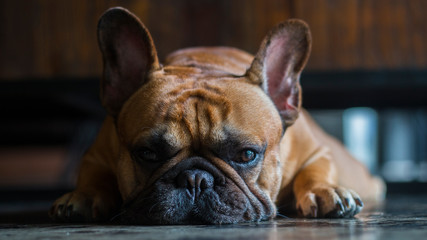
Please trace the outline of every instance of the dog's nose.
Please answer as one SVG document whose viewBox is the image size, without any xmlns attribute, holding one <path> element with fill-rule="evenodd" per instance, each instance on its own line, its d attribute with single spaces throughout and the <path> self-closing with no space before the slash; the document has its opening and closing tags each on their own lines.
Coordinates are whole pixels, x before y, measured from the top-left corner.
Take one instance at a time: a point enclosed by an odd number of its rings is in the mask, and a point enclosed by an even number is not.
<svg viewBox="0 0 427 240">
<path fill-rule="evenodd" d="M 186 170 L 182 172 L 178 175 L 177 180 L 178 187 L 182 188 L 186 188 L 187 192 L 188 195 L 189 193 L 189 197 L 194 198 L 199 196 L 202 191 L 213 187 L 214 185 L 214 178 L 209 172 L 197 169 L 193 169 L 191 170 Z"/>
</svg>

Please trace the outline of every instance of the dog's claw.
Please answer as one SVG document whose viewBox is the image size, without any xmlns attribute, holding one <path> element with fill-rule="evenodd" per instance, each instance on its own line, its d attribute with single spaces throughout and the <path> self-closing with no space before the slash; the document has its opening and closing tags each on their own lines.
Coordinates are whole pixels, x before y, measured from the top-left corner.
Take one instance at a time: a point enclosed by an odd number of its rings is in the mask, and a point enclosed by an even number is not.
<svg viewBox="0 0 427 240">
<path fill-rule="evenodd" d="M 73 210 L 73 205 L 69 205 L 66 210 L 65 215 L 65 217 L 69 218 L 70 217 L 71 217 Z"/>
<path fill-rule="evenodd" d="M 318 217 L 339 218 L 348 217 L 352 217 L 361 211 L 363 204 L 359 196 L 354 191 L 340 187 L 332 186 L 322 186 L 311 189 L 311 191 L 305 194 L 301 194 L 302 198 L 297 200 L 298 207 L 305 213 L 301 216 L 316 218 Z"/>
<path fill-rule="evenodd" d="M 63 216 L 64 205 L 62 204 L 58 206 L 57 210 L 57 214 L 60 218 L 61 217 Z"/>
<path fill-rule="evenodd" d="M 361 199 L 360 198 L 356 198 L 355 200 L 356 204 L 360 207 L 363 207 L 364 205 Z"/>
<path fill-rule="evenodd" d="M 115 210 L 115 208 L 118 204 L 111 198 L 107 198 L 100 195 L 89 195 L 79 192 L 72 192 L 64 195 L 55 201 L 50 210 L 49 213 L 50 216 L 53 220 L 61 222 L 83 222 L 104 221 L 108 220 L 110 216 Z"/>
<path fill-rule="evenodd" d="M 318 212 L 318 210 L 316 206 L 311 206 L 311 217 L 316 218 L 317 218 Z"/>
<path fill-rule="evenodd" d="M 339 212 L 343 212 L 345 210 L 343 205 L 341 201 L 340 201 L 336 203 L 336 208 L 337 208 Z"/>
<path fill-rule="evenodd" d="M 351 208 L 350 203 L 350 199 L 346 197 L 344 200 L 345 205 L 347 209 Z"/>
</svg>

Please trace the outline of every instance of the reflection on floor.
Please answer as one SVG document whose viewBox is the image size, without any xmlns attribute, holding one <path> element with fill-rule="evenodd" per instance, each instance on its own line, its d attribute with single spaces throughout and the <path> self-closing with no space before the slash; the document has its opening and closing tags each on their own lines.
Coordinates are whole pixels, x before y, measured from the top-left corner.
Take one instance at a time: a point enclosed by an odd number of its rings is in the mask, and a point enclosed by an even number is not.
<svg viewBox="0 0 427 240">
<path fill-rule="evenodd" d="M 383 206 L 364 211 L 352 219 L 308 219 L 282 218 L 267 222 L 217 226 L 208 226 L 204 225 L 196 226 L 129 226 L 107 225 L 61 225 L 49 223 L 44 216 L 40 216 L 41 223 L 36 223 L 34 216 L 26 218 L 25 214 L 9 213 L 0 215 L 0 239 L 21 239 L 100 239 L 104 240 L 109 239 L 166 239 L 243 239 L 247 240 L 256 239 L 325 239 L 329 240 L 336 239 L 385 239 L 389 240 L 398 239 L 426 239 L 427 233 L 427 195 L 416 196 L 389 196 Z"/>
</svg>

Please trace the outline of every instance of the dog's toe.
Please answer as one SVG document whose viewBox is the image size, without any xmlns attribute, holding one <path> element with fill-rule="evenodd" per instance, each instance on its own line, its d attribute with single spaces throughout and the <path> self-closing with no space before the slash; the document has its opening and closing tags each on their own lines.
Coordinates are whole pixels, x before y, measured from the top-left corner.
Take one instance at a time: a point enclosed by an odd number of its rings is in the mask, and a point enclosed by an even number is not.
<svg viewBox="0 0 427 240">
<path fill-rule="evenodd" d="M 54 202 L 49 212 L 50 217 L 55 221 L 62 222 L 71 222 L 75 223 L 80 222 L 97 222 L 108 221 L 112 214 L 117 210 L 117 206 L 120 206 L 119 200 L 109 195 L 104 195 L 99 192 L 95 192 L 90 194 L 86 194 L 78 191 L 72 192 L 64 195 Z"/>
<path fill-rule="evenodd" d="M 310 192 L 311 193 L 307 193 L 300 201 L 297 207 L 299 215 L 302 216 L 311 218 L 315 218 L 318 217 L 318 207 L 315 194 Z"/>
<path fill-rule="evenodd" d="M 308 217 L 316 217 L 337 218 L 341 218 L 352 217 L 361 211 L 363 207 L 363 203 L 358 195 L 354 191 L 346 189 L 341 187 L 327 186 L 321 186 L 312 189 L 301 198 L 297 200 L 297 208 L 301 216 Z"/>
<path fill-rule="evenodd" d="M 49 212 L 50 217 L 54 220 L 60 222 L 86 222 L 91 221 L 92 217 L 90 213 L 91 211 L 91 201 L 84 196 L 84 195 L 80 193 L 72 192 L 73 193 L 68 193 L 64 195 L 54 202 Z"/>
<path fill-rule="evenodd" d="M 363 207 L 363 203 L 357 193 L 349 189 L 344 188 L 340 187 L 335 187 L 334 189 L 336 194 L 339 198 L 339 199 L 335 207 L 331 211 L 326 213 L 324 217 L 335 218 L 347 218 L 355 216 L 355 215 L 361 211 Z"/>
</svg>

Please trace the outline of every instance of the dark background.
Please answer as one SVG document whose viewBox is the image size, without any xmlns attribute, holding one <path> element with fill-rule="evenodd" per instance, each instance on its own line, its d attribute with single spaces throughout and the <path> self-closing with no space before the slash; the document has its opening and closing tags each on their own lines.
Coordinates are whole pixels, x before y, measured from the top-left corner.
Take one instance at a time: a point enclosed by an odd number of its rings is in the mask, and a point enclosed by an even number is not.
<svg viewBox="0 0 427 240">
<path fill-rule="evenodd" d="M 234 46 L 255 53 L 268 30 L 278 23 L 289 18 L 299 18 L 305 20 L 311 27 L 313 38 L 313 50 L 306 70 L 347 70 L 424 69 L 427 64 L 427 24 L 425 12 L 427 2 L 422 0 L 252 0 L 169 0 L 83 1 L 17 0 L 13 1 L 1 0 L 0 5 L 0 48 L 0 78 L 14 80 L 27 78 L 76 77 L 97 77 L 101 71 L 101 65 L 96 36 L 96 25 L 101 14 L 110 7 L 120 5 L 133 11 L 149 29 L 157 47 L 160 59 L 172 51 L 184 47 L 206 45 L 221 45 Z"/>
<path fill-rule="evenodd" d="M 221 45 L 234 46 L 255 54 L 267 31 L 281 21 L 291 18 L 304 19 L 311 27 L 313 42 L 312 54 L 301 79 L 304 95 L 304 106 L 314 112 L 332 134 L 342 139 L 342 115 L 344 110 L 353 107 L 368 107 L 378 114 L 377 123 L 378 151 L 375 156 L 378 166 L 375 170 L 377 174 L 385 174 L 381 167 L 388 161 L 389 151 L 394 145 L 386 145 L 392 129 L 403 129 L 414 143 L 410 144 L 409 155 L 404 160 L 419 170 L 426 166 L 427 86 L 427 1 L 423 0 L 146 0 L 108 1 L 0 0 L 0 190 L 2 198 L 13 199 L 14 193 L 31 197 L 35 191 L 49 196 L 72 187 L 79 158 L 92 140 L 105 114 L 98 100 L 98 86 L 102 68 L 101 56 L 97 45 L 96 30 L 97 21 L 104 11 L 113 6 L 123 6 L 135 13 L 150 30 L 161 60 L 172 51 L 183 47 Z M 415 192 L 426 191 L 419 188 L 427 181 L 427 174 L 420 170 L 411 177 L 390 181 L 390 190 L 398 189 Z M 390 117 L 397 115 L 404 123 L 385 128 Z M 397 145 L 408 141 L 397 134 Z M 407 172 L 415 169 L 394 169 Z"/>
</svg>

